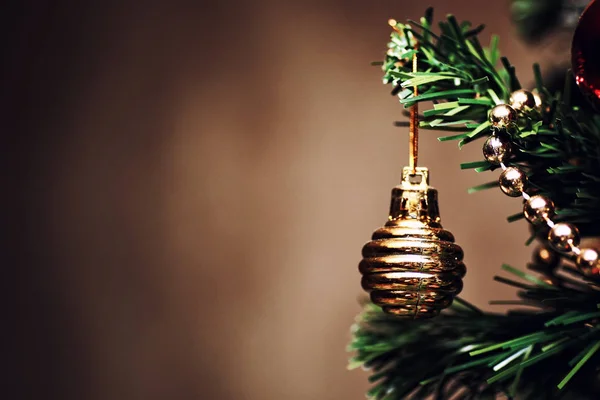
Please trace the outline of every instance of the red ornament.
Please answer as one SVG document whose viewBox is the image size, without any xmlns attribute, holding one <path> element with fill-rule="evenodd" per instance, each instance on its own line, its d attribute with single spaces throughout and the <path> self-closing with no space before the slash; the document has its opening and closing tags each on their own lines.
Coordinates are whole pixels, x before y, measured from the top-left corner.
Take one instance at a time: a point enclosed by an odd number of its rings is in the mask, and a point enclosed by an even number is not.
<svg viewBox="0 0 600 400">
<path fill-rule="evenodd" d="M 598 109 L 600 109 L 600 1 L 596 0 L 592 0 L 581 15 L 574 34 L 571 51 L 572 70 L 577 84 L 590 103 Z"/>
</svg>

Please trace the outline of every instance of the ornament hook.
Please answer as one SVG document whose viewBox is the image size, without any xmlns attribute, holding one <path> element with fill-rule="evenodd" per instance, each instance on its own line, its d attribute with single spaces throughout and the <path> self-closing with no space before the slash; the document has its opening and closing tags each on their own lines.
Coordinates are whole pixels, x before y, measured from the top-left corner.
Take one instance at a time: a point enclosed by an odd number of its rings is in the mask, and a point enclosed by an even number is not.
<svg viewBox="0 0 600 400">
<path fill-rule="evenodd" d="M 410 107 L 409 143 L 409 166 L 413 174 L 416 174 L 417 169 L 418 157 L 418 103 L 416 102 Z M 412 59 L 413 69 L 413 73 L 416 73 L 418 69 L 417 66 L 417 53 L 415 52 Z M 413 91 L 414 97 L 418 96 L 418 89 L 416 84 Z M 415 45 L 415 49 L 417 48 Z"/>
<path fill-rule="evenodd" d="M 417 175 L 418 157 L 418 103 L 415 102 L 410 109 L 409 139 L 409 167 L 413 175 Z M 389 19 L 388 23 L 392 28 L 396 32 L 400 35 L 406 34 L 398 28 L 398 22 L 394 19 Z M 418 73 L 418 63 L 417 52 L 415 52 L 412 57 L 412 73 Z M 415 84 L 413 91 L 414 97 L 418 96 L 418 89 Z M 418 44 L 415 44 L 415 51 L 418 50 Z"/>
</svg>

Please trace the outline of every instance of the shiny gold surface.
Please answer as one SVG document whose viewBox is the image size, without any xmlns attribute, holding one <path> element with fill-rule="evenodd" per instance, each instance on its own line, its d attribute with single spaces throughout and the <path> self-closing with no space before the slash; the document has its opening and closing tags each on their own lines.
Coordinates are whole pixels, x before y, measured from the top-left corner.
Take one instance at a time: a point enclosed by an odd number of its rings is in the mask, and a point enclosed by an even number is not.
<svg viewBox="0 0 600 400">
<path fill-rule="evenodd" d="M 503 193 L 511 197 L 517 197 L 521 196 L 523 192 L 527 189 L 528 180 L 527 176 L 523 171 L 518 168 L 514 167 L 507 167 L 501 174 L 499 178 L 499 185 Z"/>
<path fill-rule="evenodd" d="M 529 109 L 536 108 L 536 100 L 534 95 L 532 92 L 522 89 L 520 89 L 513 92 L 510 97 L 510 101 L 511 105 L 515 110 L 519 111 L 523 111 Z"/>
<path fill-rule="evenodd" d="M 576 264 L 579 269 L 587 276 L 596 276 L 600 275 L 600 255 L 597 250 L 590 248 L 586 248 L 581 250 L 580 254 L 576 257 Z"/>
<path fill-rule="evenodd" d="M 561 252 L 568 252 L 572 251 L 574 247 L 578 246 L 580 242 L 580 237 L 578 229 L 572 224 L 563 222 L 554 225 L 550 230 L 548 234 L 548 242 L 553 248 Z"/>
<path fill-rule="evenodd" d="M 497 165 L 504 162 L 511 154 L 511 143 L 509 139 L 506 135 L 500 135 L 494 134 L 487 138 L 483 146 L 483 154 L 486 160 L 491 163 Z"/>
<path fill-rule="evenodd" d="M 525 202 L 523 211 L 524 215 L 528 221 L 534 224 L 539 224 L 544 223 L 548 220 L 552 219 L 555 215 L 555 211 L 554 204 L 551 199 L 541 195 L 536 195 L 531 197 Z"/>
<path fill-rule="evenodd" d="M 441 227 L 436 190 L 428 186 L 428 170 L 424 168 L 416 168 L 416 173 L 412 175 L 412 168 L 408 167 L 403 170 L 403 183 L 393 189 L 388 223 L 373 233 L 372 240 L 365 245 L 362 251 L 363 259 L 359 265 L 359 270 L 363 274 L 362 287 L 370 293 L 372 301 L 389 313 L 401 316 L 416 318 L 426 318 L 436 316 L 444 308 L 450 306 L 454 297 L 462 290 L 462 278 L 465 274 L 466 268 L 463 262 L 463 251 L 454 241 L 453 235 Z"/>
<path fill-rule="evenodd" d="M 496 105 L 490 112 L 489 119 L 493 127 L 498 128 L 505 128 L 509 126 L 514 123 L 517 119 L 517 111 L 509 105 L 505 104 Z"/>
</svg>

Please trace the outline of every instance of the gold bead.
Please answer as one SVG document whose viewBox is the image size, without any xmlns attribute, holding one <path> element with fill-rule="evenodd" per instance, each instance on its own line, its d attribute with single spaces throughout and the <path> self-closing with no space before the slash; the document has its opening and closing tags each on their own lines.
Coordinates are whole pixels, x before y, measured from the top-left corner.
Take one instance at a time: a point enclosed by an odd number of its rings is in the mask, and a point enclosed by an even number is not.
<svg viewBox="0 0 600 400">
<path fill-rule="evenodd" d="M 517 114 L 516 110 L 509 105 L 505 104 L 501 104 L 496 106 L 490 111 L 489 120 L 493 127 L 498 128 L 505 128 L 513 124 L 517 119 Z"/>
<path fill-rule="evenodd" d="M 596 276 L 600 275 L 600 266 L 599 262 L 600 258 L 600 255 L 596 249 L 586 248 L 581 250 L 580 254 L 576 257 L 576 264 L 583 274 L 587 276 Z"/>
<path fill-rule="evenodd" d="M 509 167 L 500 174 L 499 180 L 499 185 L 502 191 L 507 195 L 511 197 L 517 197 L 521 195 L 526 190 L 528 181 L 527 176 L 524 172 L 519 169 L 515 167 Z"/>
<path fill-rule="evenodd" d="M 491 135 L 485 142 L 483 146 L 483 155 L 487 161 L 493 164 L 499 164 L 503 162 L 510 156 L 511 152 L 511 144 L 506 135 Z"/>
<path fill-rule="evenodd" d="M 572 251 L 574 247 L 578 246 L 580 242 L 579 232 L 575 226 L 569 223 L 556 223 L 550 230 L 548 234 L 548 240 L 550 245 L 556 250 L 562 252 L 568 252 Z"/>
<path fill-rule="evenodd" d="M 534 224 L 539 224 L 544 222 L 553 218 L 555 214 L 554 205 L 552 201 L 548 198 L 544 196 L 540 195 L 536 195 L 531 197 L 525 202 L 523 212 L 525 216 L 528 221 Z"/>
<path fill-rule="evenodd" d="M 547 271 L 552 270 L 558 266 L 560 262 L 560 258 L 558 254 L 550 249 L 544 246 L 540 246 L 534 251 L 533 256 L 533 262 L 536 270 L 544 272 Z"/>
<path fill-rule="evenodd" d="M 417 172 L 422 178 L 420 183 L 411 183 L 412 168 L 405 168 L 401 185 L 393 189 L 389 217 L 385 226 L 375 231 L 370 242 L 365 245 L 362 251 L 363 259 L 358 266 L 362 276 L 362 287 L 369 292 L 372 302 L 380 306 L 386 313 L 411 318 L 429 318 L 438 315 L 442 309 L 448 307 L 456 296 L 462 289 L 462 279 L 466 271 L 463 260 L 463 251 L 454 241 L 453 234 L 441 227 L 437 198 L 437 191 L 427 185 L 427 172 L 425 168 L 417 168 Z"/>
<path fill-rule="evenodd" d="M 511 105 L 515 110 L 519 111 L 523 111 L 527 109 L 531 109 L 536 107 L 536 101 L 533 93 L 529 91 L 523 89 L 519 89 L 511 94 L 510 101 Z"/>
</svg>

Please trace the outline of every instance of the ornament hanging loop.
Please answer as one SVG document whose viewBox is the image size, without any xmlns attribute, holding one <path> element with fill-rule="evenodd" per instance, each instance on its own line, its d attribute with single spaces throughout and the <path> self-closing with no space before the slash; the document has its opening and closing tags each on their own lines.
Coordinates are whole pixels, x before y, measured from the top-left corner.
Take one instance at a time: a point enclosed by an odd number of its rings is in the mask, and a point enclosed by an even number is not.
<svg viewBox="0 0 600 400">
<path fill-rule="evenodd" d="M 409 166 L 413 174 L 417 174 L 416 173 L 418 162 L 418 127 L 419 123 L 418 118 L 418 103 L 416 102 L 410 107 L 409 143 Z M 418 71 L 417 62 L 417 53 L 415 52 L 412 59 L 413 73 L 415 73 Z M 414 97 L 418 96 L 418 89 L 415 84 L 413 92 Z"/>
</svg>

